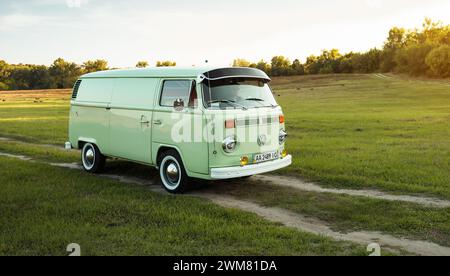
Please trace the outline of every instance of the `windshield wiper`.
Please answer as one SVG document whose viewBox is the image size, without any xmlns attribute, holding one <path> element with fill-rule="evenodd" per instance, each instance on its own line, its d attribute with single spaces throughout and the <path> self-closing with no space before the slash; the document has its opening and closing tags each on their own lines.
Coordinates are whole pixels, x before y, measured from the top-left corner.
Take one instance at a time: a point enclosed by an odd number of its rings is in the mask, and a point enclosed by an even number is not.
<svg viewBox="0 0 450 276">
<path fill-rule="evenodd" d="M 208 102 L 209 106 L 210 105 L 214 103 L 226 103 L 232 105 L 236 107 L 239 107 L 243 109 L 243 110 L 247 110 L 249 108 L 245 107 L 247 106 L 241 105 L 233 101 L 229 100 L 216 100 Z"/>
<path fill-rule="evenodd" d="M 245 100 L 247 101 L 251 101 L 264 102 L 265 100 L 258 98 L 249 98 Z"/>
<path fill-rule="evenodd" d="M 265 102 L 265 100 L 258 98 L 249 98 L 245 100 L 248 101 L 252 101 L 261 102 Z M 270 104 L 270 107 L 275 108 L 279 106 L 279 105 Z M 263 106 L 261 107 L 265 107 L 267 106 Z"/>
</svg>

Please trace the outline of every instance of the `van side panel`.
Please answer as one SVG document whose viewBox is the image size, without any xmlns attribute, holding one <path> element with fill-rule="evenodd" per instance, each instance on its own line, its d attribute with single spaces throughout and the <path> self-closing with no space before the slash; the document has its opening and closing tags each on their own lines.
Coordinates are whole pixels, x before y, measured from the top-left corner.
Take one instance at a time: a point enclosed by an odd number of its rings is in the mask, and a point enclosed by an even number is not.
<svg viewBox="0 0 450 276">
<path fill-rule="evenodd" d="M 80 86 L 76 100 L 72 101 L 72 105 L 70 115 L 70 120 L 69 131 L 70 141 L 74 147 L 78 147 L 78 142 L 83 141 L 94 142 L 99 148 L 102 153 L 107 153 L 109 150 L 109 124 L 110 114 L 107 108 L 110 105 L 114 80 L 112 79 L 83 79 Z"/>
<path fill-rule="evenodd" d="M 146 78 L 117 78 L 115 82 L 113 95 L 111 105 L 110 130 L 110 142 L 111 147 L 108 154 L 113 156 L 135 161 L 148 164 L 152 164 L 151 140 L 152 128 L 152 119 L 154 104 L 154 97 L 158 82 L 158 79 Z"/>
</svg>

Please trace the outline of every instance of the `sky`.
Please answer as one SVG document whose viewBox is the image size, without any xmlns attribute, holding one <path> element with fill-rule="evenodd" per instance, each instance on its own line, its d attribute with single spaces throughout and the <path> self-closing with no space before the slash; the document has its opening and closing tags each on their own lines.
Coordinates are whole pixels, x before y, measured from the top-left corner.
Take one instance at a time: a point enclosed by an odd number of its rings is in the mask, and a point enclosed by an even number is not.
<svg viewBox="0 0 450 276">
<path fill-rule="evenodd" d="M 139 60 L 147 60 L 152 66 L 159 60 L 175 60 L 181 66 L 203 65 L 206 59 L 210 65 L 229 66 L 235 58 L 244 58 L 252 61 L 269 60 L 276 55 L 283 55 L 293 59 L 298 58 L 302 60 L 312 54 L 319 54 L 322 49 L 339 48 L 341 52 L 360 51 L 382 46 L 391 27 L 398 26 L 409 28 L 420 27 L 426 16 L 450 24 L 450 0 L 442 0 L 302 0 L 151 0 L 0 0 L 0 58 L 10 63 L 49 64 L 59 57 L 79 63 L 93 59 L 106 59 L 111 67 L 133 67 Z"/>
</svg>

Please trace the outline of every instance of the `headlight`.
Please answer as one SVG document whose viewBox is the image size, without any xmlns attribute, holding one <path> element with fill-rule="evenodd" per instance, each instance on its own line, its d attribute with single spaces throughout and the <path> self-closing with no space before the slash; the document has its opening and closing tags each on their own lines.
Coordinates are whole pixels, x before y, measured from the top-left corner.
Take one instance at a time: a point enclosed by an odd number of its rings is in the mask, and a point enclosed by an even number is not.
<svg viewBox="0 0 450 276">
<path fill-rule="evenodd" d="M 231 153 L 232 152 L 236 149 L 237 143 L 236 138 L 233 136 L 229 136 L 223 141 L 222 146 L 223 150 L 227 153 Z"/>
<path fill-rule="evenodd" d="M 280 145 L 284 144 L 288 136 L 287 132 L 283 130 L 280 130 L 279 137 L 279 141 Z"/>
</svg>

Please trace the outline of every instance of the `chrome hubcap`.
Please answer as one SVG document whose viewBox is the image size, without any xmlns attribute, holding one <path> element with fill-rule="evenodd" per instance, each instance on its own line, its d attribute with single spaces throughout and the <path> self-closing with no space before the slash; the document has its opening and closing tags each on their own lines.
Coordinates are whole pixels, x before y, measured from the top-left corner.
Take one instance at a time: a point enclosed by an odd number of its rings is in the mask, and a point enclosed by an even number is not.
<svg viewBox="0 0 450 276">
<path fill-rule="evenodd" d="M 86 153 L 86 161 L 90 164 L 92 164 L 94 161 L 94 153 L 92 149 L 89 149 Z"/>
<path fill-rule="evenodd" d="M 172 184 L 176 184 L 178 182 L 179 178 L 179 171 L 177 166 L 175 163 L 171 163 L 167 166 L 166 171 L 167 180 Z"/>
<path fill-rule="evenodd" d="M 95 152 L 92 146 L 87 146 L 85 150 L 84 151 L 83 163 L 85 167 L 85 168 L 90 169 L 94 166 L 95 160 Z"/>
</svg>

